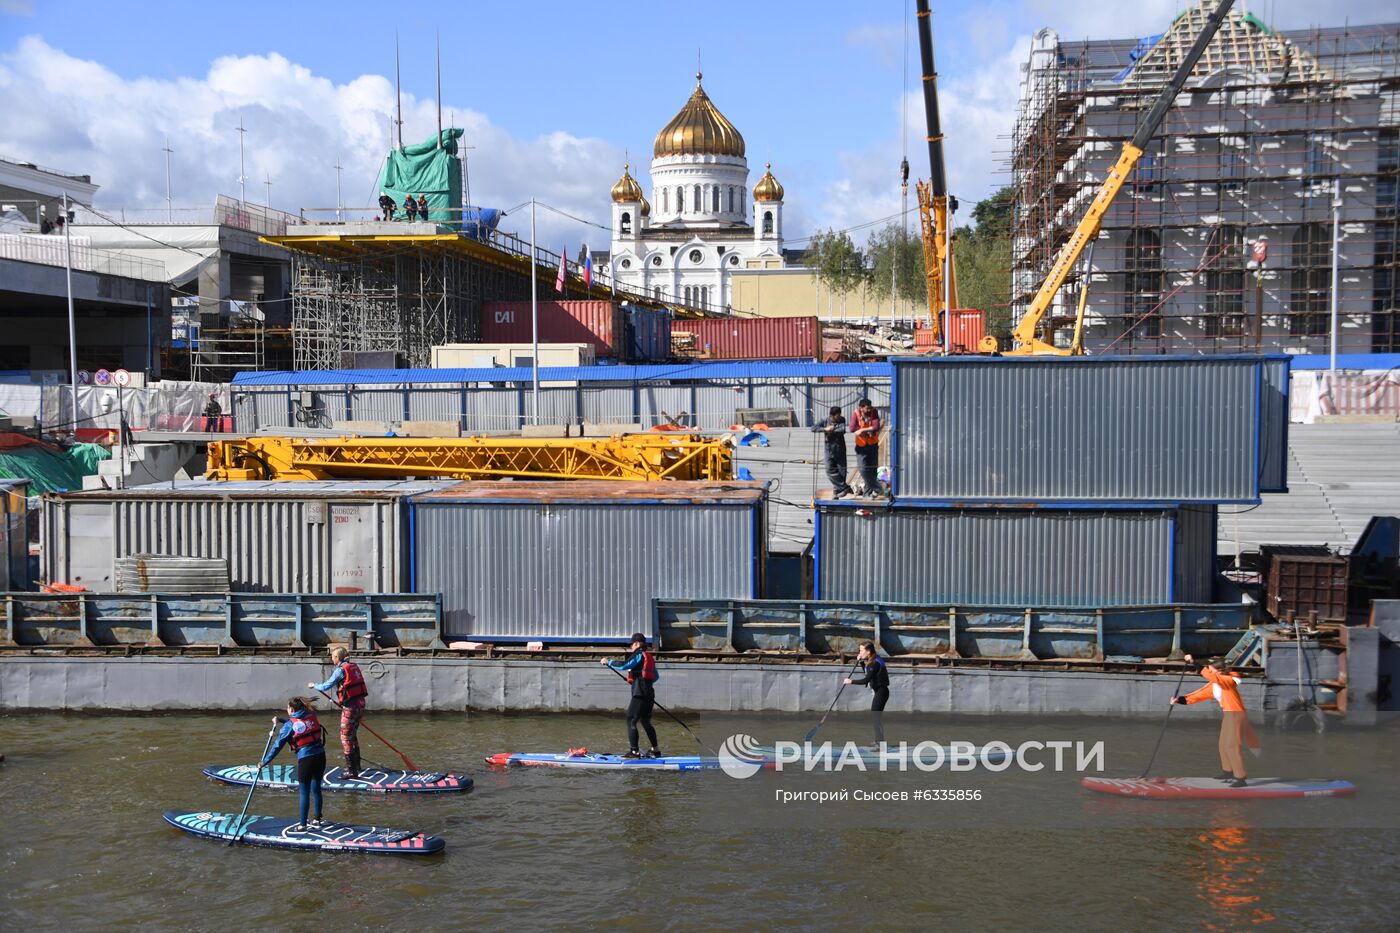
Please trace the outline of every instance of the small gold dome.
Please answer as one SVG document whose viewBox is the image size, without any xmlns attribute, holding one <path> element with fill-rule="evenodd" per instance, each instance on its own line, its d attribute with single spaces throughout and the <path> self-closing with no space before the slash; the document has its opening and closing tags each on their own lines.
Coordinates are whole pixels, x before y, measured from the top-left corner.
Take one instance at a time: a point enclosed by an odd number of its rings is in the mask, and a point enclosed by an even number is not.
<svg viewBox="0 0 1400 933">
<path fill-rule="evenodd" d="M 639 185 L 630 174 L 630 165 L 625 163 L 623 175 L 611 189 L 611 196 L 613 201 L 618 203 L 644 200 L 642 190 Z"/>
<path fill-rule="evenodd" d="M 718 110 L 707 96 L 700 83 L 702 75 L 696 72 L 697 85 L 690 98 L 678 113 L 657 136 L 654 143 L 654 158 L 683 155 L 720 155 L 743 157 L 745 153 L 744 140 L 738 131 Z"/>
<path fill-rule="evenodd" d="M 771 163 L 767 163 L 764 175 L 753 189 L 753 201 L 758 202 L 782 201 L 784 194 L 784 189 L 771 172 Z"/>
<path fill-rule="evenodd" d="M 641 199 L 640 215 L 643 217 L 649 217 L 651 210 L 651 206 L 648 200 L 643 196 Z"/>
</svg>

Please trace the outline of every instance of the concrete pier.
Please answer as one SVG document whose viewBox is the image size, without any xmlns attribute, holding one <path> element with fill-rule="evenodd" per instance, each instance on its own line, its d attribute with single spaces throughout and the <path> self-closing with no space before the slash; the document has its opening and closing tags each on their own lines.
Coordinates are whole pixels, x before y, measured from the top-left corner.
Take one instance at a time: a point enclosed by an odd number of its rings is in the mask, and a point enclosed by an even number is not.
<svg viewBox="0 0 1400 933">
<path fill-rule="evenodd" d="M 8 655 L 0 658 L 0 709 L 90 710 L 94 711 L 247 710 L 278 708 L 291 694 L 306 693 L 305 683 L 323 680 L 330 668 L 319 659 L 267 656 L 231 657 L 132 657 Z M 357 658 L 368 680 L 375 709 L 407 711 L 593 711 L 618 709 L 626 703 L 626 684 L 592 659 Z M 1153 672 L 1029 670 L 891 664 L 891 712 L 1037 715 L 1162 716 L 1178 680 L 1177 674 Z M 740 712 L 824 712 L 849 664 L 717 661 L 668 662 L 663 658 L 658 698 L 672 710 Z M 1240 690 L 1250 710 L 1274 709 L 1271 694 L 1278 688 L 1261 679 L 1247 679 Z M 839 709 L 868 709 L 869 693 L 854 686 L 842 693 Z M 1177 713 L 1192 716 L 1211 713 L 1203 704 Z M 1199 679 L 1187 675 L 1187 686 L 1199 686 Z"/>
</svg>

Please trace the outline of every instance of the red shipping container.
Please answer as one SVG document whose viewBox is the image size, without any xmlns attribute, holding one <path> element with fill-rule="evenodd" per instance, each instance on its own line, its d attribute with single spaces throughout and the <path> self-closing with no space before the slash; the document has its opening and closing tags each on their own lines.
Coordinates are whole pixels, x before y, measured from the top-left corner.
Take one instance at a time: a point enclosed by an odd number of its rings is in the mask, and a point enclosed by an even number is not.
<svg viewBox="0 0 1400 933">
<path fill-rule="evenodd" d="M 821 328 L 816 316 L 803 317 L 771 318 L 677 319 L 672 324 L 673 335 L 682 332 L 695 334 L 695 354 L 698 358 L 725 360 L 754 359 L 796 359 L 819 360 L 821 355 Z"/>
<path fill-rule="evenodd" d="M 626 332 L 624 311 L 614 302 L 595 300 L 558 301 L 540 300 L 538 304 L 538 328 L 540 343 L 584 343 L 592 345 L 597 357 L 620 359 L 626 356 Z M 482 343 L 530 343 L 532 339 L 531 301 L 495 301 L 483 303 L 481 319 Z"/>
<path fill-rule="evenodd" d="M 983 311 L 975 309 L 956 309 L 951 314 L 952 352 L 973 353 L 979 352 L 979 344 L 985 332 L 985 315 Z M 934 342 L 932 329 L 924 324 L 915 331 L 915 349 L 920 352 L 927 352 L 939 349 L 941 345 Z"/>
</svg>

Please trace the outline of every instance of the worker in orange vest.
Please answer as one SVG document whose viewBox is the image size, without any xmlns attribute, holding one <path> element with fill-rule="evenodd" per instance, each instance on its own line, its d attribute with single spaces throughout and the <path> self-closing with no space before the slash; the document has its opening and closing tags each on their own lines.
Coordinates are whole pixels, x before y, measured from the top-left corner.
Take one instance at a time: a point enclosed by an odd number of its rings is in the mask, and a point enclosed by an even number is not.
<svg viewBox="0 0 1400 933">
<path fill-rule="evenodd" d="M 879 436 L 882 424 L 879 414 L 868 398 L 861 398 L 851 420 L 851 431 L 855 438 L 855 448 L 860 472 L 867 496 L 884 496 L 884 489 L 878 478 Z"/>
<path fill-rule="evenodd" d="M 1172 703 L 1186 705 L 1213 699 L 1219 703 L 1223 714 L 1218 747 L 1222 771 L 1216 778 L 1227 782 L 1233 787 L 1246 787 L 1246 771 L 1241 747 L 1246 743 L 1253 749 L 1259 748 L 1259 742 L 1248 721 L 1247 714 L 1238 690 L 1239 678 L 1230 673 L 1230 666 L 1223 658 L 1214 658 L 1199 672 L 1208 683 L 1190 694 L 1172 697 Z M 1188 654 L 1184 658 L 1187 663 L 1192 663 L 1192 656 Z"/>
</svg>

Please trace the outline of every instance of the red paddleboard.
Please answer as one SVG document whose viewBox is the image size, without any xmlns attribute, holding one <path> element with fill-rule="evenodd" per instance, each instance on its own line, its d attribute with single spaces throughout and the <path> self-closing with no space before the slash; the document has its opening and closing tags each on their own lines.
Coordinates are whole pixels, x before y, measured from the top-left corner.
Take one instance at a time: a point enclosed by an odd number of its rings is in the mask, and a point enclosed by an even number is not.
<svg viewBox="0 0 1400 933">
<path fill-rule="evenodd" d="M 1171 778 L 1119 779 L 1086 777 L 1081 780 L 1084 788 L 1098 792 L 1130 797 L 1161 799 L 1267 799 L 1343 796 L 1355 793 L 1355 786 L 1348 781 L 1313 779 L 1250 778 L 1245 787 L 1233 787 L 1227 782 L 1212 778 Z"/>
</svg>

